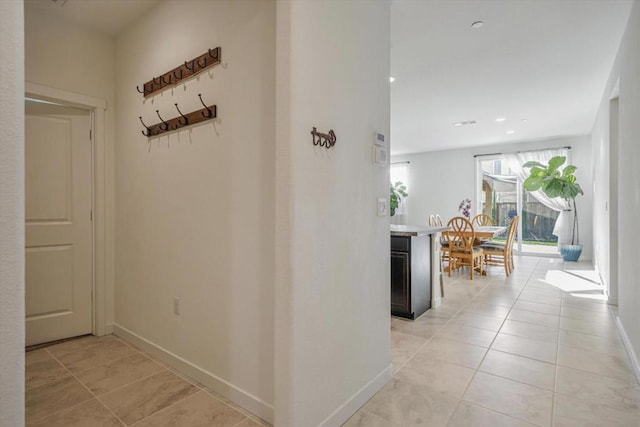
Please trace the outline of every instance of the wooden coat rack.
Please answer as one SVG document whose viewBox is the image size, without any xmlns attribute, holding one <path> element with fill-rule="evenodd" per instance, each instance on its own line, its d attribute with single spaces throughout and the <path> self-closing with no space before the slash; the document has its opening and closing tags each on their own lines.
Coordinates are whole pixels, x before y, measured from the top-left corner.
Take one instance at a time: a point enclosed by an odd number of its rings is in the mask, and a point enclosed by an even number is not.
<svg viewBox="0 0 640 427">
<path fill-rule="evenodd" d="M 136 90 L 146 98 L 168 87 L 174 86 L 184 80 L 192 77 L 213 66 L 220 64 L 221 60 L 221 48 L 217 47 L 214 49 L 210 49 L 205 53 L 189 61 L 186 61 L 181 65 L 157 77 L 155 77 L 143 84 L 142 91 L 137 85 Z"/>
<path fill-rule="evenodd" d="M 197 94 L 204 108 L 191 112 L 185 115 L 180 110 L 177 103 L 174 104 L 177 110 L 180 115 L 172 118 L 168 120 L 164 120 L 160 115 L 158 109 L 156 112 L 161 121 L 161 122 L 148 126 L 143 122 L 141 115 L 139 118 L 146 131 L 141 131 L 143 135 L 149 138 L 157 136 L 164 133 L 172 131 L 208 120 L 215 119 L 217 116 L 217 109 L 216 105 L 207 106 L 203 101 L 201 94 Z"/>
</svg>

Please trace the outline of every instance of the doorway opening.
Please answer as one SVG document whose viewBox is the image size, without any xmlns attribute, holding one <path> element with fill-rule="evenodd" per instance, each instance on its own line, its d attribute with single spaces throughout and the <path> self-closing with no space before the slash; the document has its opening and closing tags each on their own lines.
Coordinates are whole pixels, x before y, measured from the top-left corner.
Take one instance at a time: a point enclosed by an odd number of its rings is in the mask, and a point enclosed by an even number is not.
<svg viewBox="0 0 640 427">
<path fill-rule="evenodd" d="M 91 110 L 60 104 L 27 96 L 25 100 L 25 279 L 26 345 L 30 346 L 93 333 L 93 181 L 93 157 L 91 135 L 93 131 L 93 116 Z"/>
</svg>

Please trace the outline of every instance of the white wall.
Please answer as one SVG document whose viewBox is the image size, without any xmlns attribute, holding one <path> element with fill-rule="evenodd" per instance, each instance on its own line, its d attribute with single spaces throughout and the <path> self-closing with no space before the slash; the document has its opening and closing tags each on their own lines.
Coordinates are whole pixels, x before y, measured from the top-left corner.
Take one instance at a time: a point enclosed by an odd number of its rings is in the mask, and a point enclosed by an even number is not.
<svg viewBox="0 0 640 427">
<path fill-rule="evenodd" d="M 113 323 L 114 303 L 113 251 L 114 227 L 114 178 L 113 173 L 114 149 L 115 89 L 115 42 L 113 38 L 73 23 L 65 22 L 47 13 L 49 7 L 58 7 L 57 5 L 34 2 L 26 2 L 25 7 L 25 79 L 29 82 L 77 94 L 86 95 L 106 101 L 107 107 L 104 113 L 104 153 L 104 165 L 95 165 L 104 168 L 104 188 L 99 191 L 104 191 L 105 213 L 104 235 L 107 252 L 99 264 L 105 266 L 106 322 L 109 326 Z M 96 204 L 103 201 L 95 199 Z M 99 171 L 94 170 L 97 176 Z"/>
<path fill-rule="evenodd" d="M 381 1 L 320 2 L 314 1 L 278 2 L 277 171 L 277 268 L 278 286 L 276 296 L 276 425 L 300 427 L 341 424 L 390 377 L 389 254 L 389 218 L 376 216 L 376 197 L 388 198 L 388 168 L 372 165 L 373 132 L 380 131 L 389 136 L 389 62 L 390 16 L 389 3 Z M 313 146 L 310 131 L 314 126 L 324 133 L 334 129 L 338 142 L 330 150 Z"/>
<path fill-rule="evenodd" d="M 117 37 L 116 248 L 116 332 L 125 330 L 180 358 L 206 375 L 210 385 L 265 418 L 271 418 L 273 409 L 274 272 L 275 172 L 275 1 L 164 1 Z M 223 63 L 193 79 L 145 100 L 135 89 L 143 83 L 219 45 Z M 156 108 L 165 119 L 177 116 L 176 101 L 184 113 L 200 109 L 199 92 L 208 104 L 217 104 L 219 119 L 146 140 L 138 115 L 149 124 L 157 123 Z M 180 297 L 181 315 L 173 315 L 173 297 Z"/>
<path fill-rule="evenodd" d="M 24 82 L 24 32 L 23 4 L 21 0 L 0 1 L 0 95 L 0 311 L 0 424 L 17 427 L 24 425 L 24 292 Z"/>
<path fill-rule="evenodd" d="M 409 196 L 403 201 L 407 208 L 407 215 L 402 221 L 407 224 L 427 224 L 429 214 L 440 214 L 444 221 L 459 214 L 458 207 L 461 201 L 467 198 L 473 201 L 472 216 L 476 214 L 476 159 L 474 155 L 532 150 L 568 146 L 572 147 L 569 161 L 578 167 L 576 174 L 585 194 L 577 198 L 580 232 L 580 243 L 584 245 L 582 259 L 587 260 L 592 258 L 592 215 L 591 144 L 589 136 L 574 136 L 536 141 L 486 146 L 474 148 L 429 152 L 406 155 L 392 156 L 391 162 L 409 161 Z"/>
<path fill-rule="evenodd" d="M 608 143 L 609 121 L 609 100 L 616 85 L 619 84 L 619 122 L 618 185 L 617 189 L 619 204 L 618 216 L 609 220 L 618 222 L 618 266 L 610 266 L 612 270 L 618 267 L 618 293 L 619 319 L 636 368 L 640 368 L 640 281 L 638 277 L 638 243 L 640 239 L 640 225 L 637 220 L 640 209 L 640 165 L 640 109 L 640 2 L 635 0 L 627 27 L 613 68 L 607 86 L 604 91 L 601 105 L 593 130 L 594 144 L 604 148 Z M 609 160 L 606 155 L 600 156 L 595 153 L 596 171 L 606 170 Z M 604 191 L 596 194 L 594 205 L 597 211 L 606 202 L 608 195 Z M 606 233 L 601 229 L 609 225 L 598 222 L 594 228 L 594 233 L 597 237 Z M 640 379 L 640 370 L 636 370 L 637 375 Z M 599 172 L 597 178 L 603 173 Z"/>
</svg>

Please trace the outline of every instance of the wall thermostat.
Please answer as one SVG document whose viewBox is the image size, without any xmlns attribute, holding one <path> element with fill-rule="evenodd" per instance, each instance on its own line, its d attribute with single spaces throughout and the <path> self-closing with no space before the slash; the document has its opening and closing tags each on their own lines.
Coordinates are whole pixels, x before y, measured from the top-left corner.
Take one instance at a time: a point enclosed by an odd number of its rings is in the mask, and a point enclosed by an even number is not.
<svg viewBox="0 0 640 427">
<path fill-rule="evenodd" d="M 374 136 L 374 143 L 377 145 L 384 146 L 385 142 L 385 138 L 384 134 L 383 134 L 376 132 Z"/>
</svg>

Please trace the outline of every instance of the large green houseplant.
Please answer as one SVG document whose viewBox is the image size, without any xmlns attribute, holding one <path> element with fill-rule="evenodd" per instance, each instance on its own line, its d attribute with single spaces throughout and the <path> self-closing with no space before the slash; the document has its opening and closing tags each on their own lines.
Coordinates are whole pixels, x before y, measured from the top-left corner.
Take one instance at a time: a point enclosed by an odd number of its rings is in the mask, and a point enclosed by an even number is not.
<svg viewBox="0 0 640 427">
<path fill-rule="evenodd" d="M 545 165 L 535 161 L 526 162 L 523 166 L 525 168 L 530 168 L 529 175 L 523 183 L 524 188 L 528 191 L 535 191 L 540 190 L 550 198 L 561 197 L 567 202 L 574 213 L 571 243 L 567 245 L 560 245 L 560 251 L 563 257 L 567 261 L 577 261 L 582 251 L 582 245 L 579 244 L 579 235 L 577 210 L 575 200 L 579 194 L 584 194 L 580 186 L 576 181 L 575 171 L 578 169 L 573 165 L 567 165 L 561 169 L 562 165 L 566 162 L 566 157 L 562 156 L 557 156 L 550 159 L 548 165 Z"/>
<path fill-rule="evenodd" d="M 390 188 L 390 216 L 394 216 L 396 210 L 401 202 L 403 197 L 408 197 L 408 193 L 406 191 L 406 187 L 401 181 L 397 181 L 395 184 L 391 183 Z"/>
</svg>

